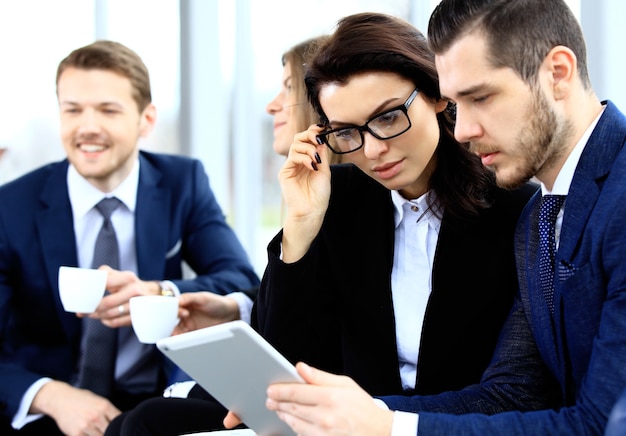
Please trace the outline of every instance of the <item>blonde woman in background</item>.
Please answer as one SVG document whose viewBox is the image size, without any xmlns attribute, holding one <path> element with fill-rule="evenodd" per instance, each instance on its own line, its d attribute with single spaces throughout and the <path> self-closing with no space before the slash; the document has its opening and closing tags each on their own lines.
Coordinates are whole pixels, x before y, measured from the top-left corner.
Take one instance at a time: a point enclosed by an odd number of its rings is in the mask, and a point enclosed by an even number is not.
<svg viewBox="0 0 626 436">
<path fill-rule="evenodd" d="M 284 53 L 282 57 L 283 73 L 280 91 L 266 107 L 266 112 L 274 117 L 273 126 L 274 139 L 273 149 L 276 154 L 287 157 L 290 146 L 296 134 L 307 129 L 310 125 L 319 123 L 319 116 L 312 106 L 308 101 L 307 91 L 304 82 L 304 68 L 308 60 L 319 46 L 330 37 L 326 35 L 306 40 L 294 46 Z M 341 163 L 341 155 L 333 154 L 330 160 L 330 164 L 336 164 Z M 280 215 L 282 223 L 285 212 L 282 201 Z"/>
<path fill-rule="evenodd" d="M 168 435 L 223 429 L 223 419 L 227 411 L 199 386 L 186 382 L 165 390 L 169 398 L 157 397 L 145 401 L 131 411 L 121 415 L 110 423 L 105 435 L 135 435 L 139 434 Z M 283 68 L 282 84 L 279 92 L 266 108 L 267 113 L 274 117 L 274 138 L 273 149 L 278 155 L 287 156 L 295 134 L 318 122 L 319 118 L 308 101 L 304 81 L 304 64 L 320 43 L 326 40 L 326 35 L 301 42 L 285 52 L 282 58 Z M 174 334 L 198 329 L 214 324 L 217 301 L 212 294 L 200 292 L 189 298 L 184 293 L 179 299 L 181 310 L 181 321 Z M 338 163 L 339 158 L 331 162 Z"/>
<path fill-rule="evenodd" d="M 312 124 L 319 123 L 319 117 L 314 109 L 308 102 L 304 80 L 304 66 L 308 58 L 322 42 L 326 40 L 326 35 L 315 38 L 309 39 L 294 46 L 283 54 L 282 60 L 283 68 L 283 74 L 280 92 L 276 96 L 266 107 L 266 112 L 274 117 L 274 138 L 273 149 L 275 153 L 286 157 L 295 134 L 307 129 Z"/>
</svg>

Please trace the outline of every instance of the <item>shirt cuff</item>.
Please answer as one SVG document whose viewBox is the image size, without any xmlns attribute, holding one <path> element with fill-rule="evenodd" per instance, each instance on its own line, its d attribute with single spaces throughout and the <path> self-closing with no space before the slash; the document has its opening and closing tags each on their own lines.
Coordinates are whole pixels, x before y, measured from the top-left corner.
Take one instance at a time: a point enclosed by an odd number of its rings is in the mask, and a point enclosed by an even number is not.
<svg viewBox="0 0 626 436">
<path fill-rule="evenodd" d="M 183 382 L 178 382 L 171 385 L 166 388 L 163 393 L 163 397 L 168 398 L 187 398 L 190 391 L 196 385 L 196 381 L 185 381 Z"/>
<path fill-rule="evenodd" d="M 18 430 L 27 424 L 41 418 L 44 414 L 28 414 L 33 400 L 37 393 L 44 385 L 53 380 L 50 378 L 41 378 L 31 385 L 22 398 L 18 410 L 14 416 L 11 424 L 14 429 Z"/>
<path fill-rule="evenodd" d="M 410 434 L 417 434 L 419 414 L 400 411 L 394 411 L 394 415 L 392 425 L 391 436 L 404 436 Z M 374 402 L 380 407 L 389 411 L 388 405 L 378 398 L 373 398 Z"/>
<path fill-rule="evenodd" d="M 418 427 L 419 415 L 415 413 L 412 413 L 400 411 L 394 411 L 394 414 L 392 426 L 391 436 L 402 436 L 410 434 L 415 435 L 417 434 Z"/>
<path fill-rule="evenodd" d="M 373 398 L 374 403 L 381 408 L 387 410 L 389 410 L 389 408 L 387 404 L 385 402 L 378 398 Z"/>
<path fill-rule="evenodd" d="M 249 324 L 251 320 L 251 313 L 253 302 L 245 293 L 241 292 L 234 292 L 226 295 L 226 296 L 235 300 L 239 306 L 240 318 L 242 320 Z"/>
</svg>

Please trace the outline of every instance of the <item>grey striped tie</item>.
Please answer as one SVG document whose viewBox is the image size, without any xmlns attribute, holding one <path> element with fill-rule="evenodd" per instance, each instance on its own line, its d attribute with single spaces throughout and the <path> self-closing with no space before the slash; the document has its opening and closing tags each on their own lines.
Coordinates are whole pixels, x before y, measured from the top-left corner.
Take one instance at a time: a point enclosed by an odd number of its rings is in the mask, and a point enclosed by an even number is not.
<svg viewBox="0 0 626 436">
<path fill-rule="evenodd" d="M 78 386 L 89 390 L 107 398 L 111 393 L 114 383 L 115 364 L 117 351 L 117 330 L 104 326 L 100 320 L 84 318 L 83 333 L 81 344 L 81 362 L 79 367 Z M 105 264 L 115 269 L 120 269 L 119 248 L 115 230 L 110 219 L 113 212 L 122 203 L 116 197 L 102 199 L 95 207 L 103 215 L 103 223 L 96 240 L 92 265 L 93 269 Z"/>
</svg>

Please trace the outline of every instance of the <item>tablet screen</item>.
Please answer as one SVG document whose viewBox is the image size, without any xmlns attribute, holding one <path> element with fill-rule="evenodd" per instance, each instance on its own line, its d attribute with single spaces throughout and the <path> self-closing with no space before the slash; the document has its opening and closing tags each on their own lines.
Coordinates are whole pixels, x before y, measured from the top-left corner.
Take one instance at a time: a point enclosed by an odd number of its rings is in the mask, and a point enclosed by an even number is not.
<svg viewBox="0 0 626 436">
<path fill-rule="evenodd" d="M 228 409 L 240 417 L 245 424 L 260 436 L 271 435 L 294 435 L 293 431 L 271 411 L 265 408 L 266 392 L 268 385 L 278 382 L 303 382 L 293 365 L 245 322 L 238 320 L 162 339 L 156 343 L 160 350 Z"/>
</svg>

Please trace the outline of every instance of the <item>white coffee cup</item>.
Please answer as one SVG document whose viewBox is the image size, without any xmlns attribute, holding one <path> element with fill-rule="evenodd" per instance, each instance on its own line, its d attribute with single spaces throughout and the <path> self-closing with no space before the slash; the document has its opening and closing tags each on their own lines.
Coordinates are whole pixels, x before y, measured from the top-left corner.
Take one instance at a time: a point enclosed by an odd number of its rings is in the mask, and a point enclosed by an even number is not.
<svg viewBox="0 0 626 436">
<path fill-rule="evenodd" d="M 82 268 L 66 266 L 61 266 L 59 269 L 58 279 L 59 295 L 64 308 L 67 312 L 84 313 L 93 313 L 105 294 L 107 276 L 107 272 L 102 270 Z"/>
<path fill-rule="evenodd" d="M 179 321 L 178 314 L 178 298 L 166 296 L 154 295 L 138 296 L 130 298 L 129 303 L 131 322 L 135 333 L 140 342 L 150 344 L 155 343 L 160 339 L 170 336 L 173 330 Z"/>
</svg>

